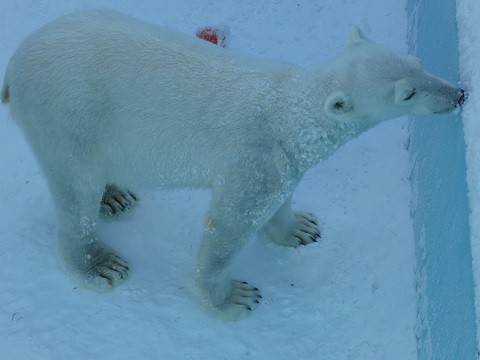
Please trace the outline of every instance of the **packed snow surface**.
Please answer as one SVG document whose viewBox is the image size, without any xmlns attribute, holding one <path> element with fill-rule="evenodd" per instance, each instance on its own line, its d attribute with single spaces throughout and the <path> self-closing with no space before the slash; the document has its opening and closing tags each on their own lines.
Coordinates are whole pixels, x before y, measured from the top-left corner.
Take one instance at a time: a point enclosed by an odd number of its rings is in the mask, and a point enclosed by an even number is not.
<svg viewBox="0 0 480 360">
<path fill-rule="evenodd" d="M 187 287 L 209 202 L 209 192 L 197 190 L 146 192 L 136 189 L 142 200 L 133 213 L 122 220 L 98 224 L 101 237 L 129 260 L 131 270 L 129 280 L 112 292 L 100 294 L 76 286 L 57 266 L 55 255 L 56 220 L 52 202 L 44 179 L 31 151 L 9 115 L 7 107 L 0 108 L 0 190 L 3 196 L 0 211 L 0 359 L 297 359 L 416 359 L 415 330 L 414 252 L 413 234 L 409 211 L 410 196 L 406 119 L 393 120 L 383 124 L 343 147 L 327 161 L 319 164 L 308 172 L 295 193 L 294 207 L 314 213 L 323 220 L 322 242 L 297 249 L 278 247 L 255 236 L 236 262 L 232 273 L 262 289 L 263 302 L 248 319 L 237 322 L 222 322 L 204 313 L 193 300 Z M 207 25 L 229 26 L 231 51 L 253 56 L 309 65 L 321 62 L 341 52 L 351 26 L 356 23 L 373 39 L 405 52 L 406 26 L 405 1 L 388 0 L 260 1 L 149 0 L 132 2 L 76 0 L 67 1 L 2 2 L 0 6 L 1 75 L 19 43 L 29 34 L 52 19 L 73 11 L 102 5 L 194 36 L 198 28 Z"/>
<path fill-rule="evenodd" d="M 480 311 L 480 290 L 478 286 L 480 279 L 480 123 L 479 119 L 480 109 L 480 26 L 478 19 L 480 12 L 480 2 L 476 0 L 457 0 L 457 19 L 459 35 L 459 49 L 461 80 L 469 93 L 469 97 L 464 107 L 462 115 L 465 134 L 467 166 L 467 181 L 469 189 L 471 239 L 475 289 L 477 321 L 477 329 L 480 329 L 479 315 Z M 477 337 L 480 344 L 480 333 Z"/>
</svg>

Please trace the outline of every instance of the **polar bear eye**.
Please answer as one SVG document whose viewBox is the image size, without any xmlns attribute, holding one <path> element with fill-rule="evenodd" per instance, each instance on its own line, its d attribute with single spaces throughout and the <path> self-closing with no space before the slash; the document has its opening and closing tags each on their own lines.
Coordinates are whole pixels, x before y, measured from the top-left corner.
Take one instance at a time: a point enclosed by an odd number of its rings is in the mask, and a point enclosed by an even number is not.
<svg viewBox="0 0 480 360">
<path fill-rule="evenodd" d="M 404 95 L 404 100 L 407 101 L 413 98 L 416 94 L 416 89 L 413 89 L 409 91 L 404 94 L 405 96 Z"/>
</svg>

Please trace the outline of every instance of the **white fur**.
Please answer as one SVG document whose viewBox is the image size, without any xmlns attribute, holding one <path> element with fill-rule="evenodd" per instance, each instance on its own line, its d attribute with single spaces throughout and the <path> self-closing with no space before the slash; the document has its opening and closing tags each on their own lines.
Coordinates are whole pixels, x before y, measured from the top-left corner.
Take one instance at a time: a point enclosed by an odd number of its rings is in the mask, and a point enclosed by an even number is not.
<svg viewBox="0 0 480 360">
<path fill-rule="evenodd" d="M 9 63 L 2 95 L 29 142 L 47 178 L 56 208 L 59 226 L 59 249 L 66 268 L 89 286 L 102 289 L 119 284 L 127 274 L 127 263 L 97 239 L 94 226 L 105 186 L 157 188 L 178 187 L 212 188 L 212 203 L 195 269 L 194 282 L 203 301 L 223 318 L 236 319 L 246 315 L 258 302 L 258 289 L 228 278 L 228 267 L 249 238 L 262 227 L 275 243 L 291 246 L 305 245 L 317 239 L 318 228 L 315 218 L 307 214 L 293 214 L 290 205 L 291 195 L 306 170 L 319 161 L 328 157 L 340 146 L 383 120 L 414 112 L 429 113 L 448 111 L 457 106 L 462 90 L 425 73 L 416 60 L 369 41 L 357 27 L 352 30 L 345 52 L 328 63 L 306 69 L 243 57 L 198 39 L 142 22 L 108 10 L 94 10 L 66 16 L 37 31 L 23 42 Z"/>
</svg>

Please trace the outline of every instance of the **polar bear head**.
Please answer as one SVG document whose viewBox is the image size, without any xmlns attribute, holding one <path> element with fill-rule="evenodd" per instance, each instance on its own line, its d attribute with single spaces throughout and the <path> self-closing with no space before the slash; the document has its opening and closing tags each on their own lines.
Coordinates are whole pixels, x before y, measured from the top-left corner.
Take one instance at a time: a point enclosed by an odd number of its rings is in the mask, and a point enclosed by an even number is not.
<svg viewBox="0 0 480 360">
<path fill-rule="evenodd" d="M 345 52 L 334 60 L 332 64 L 333 73 L 338 81 L 335 81 L 331 91 L 324 102 L 324 110 L 329 118 L 340 118 L 346 120 L 350 118 L 357 118 L 368 122 L 372 125 L 380 121 L 408 114 L 437 114 L 451 111 L 462 104 L 466 97 L 464 90 L 446 81 L 425 72 L 416 58 L 409 55 L 402 55 L 384 46 L 370 41 L 358 27 L 354 27 L 348 40 Z"/>
</svg>

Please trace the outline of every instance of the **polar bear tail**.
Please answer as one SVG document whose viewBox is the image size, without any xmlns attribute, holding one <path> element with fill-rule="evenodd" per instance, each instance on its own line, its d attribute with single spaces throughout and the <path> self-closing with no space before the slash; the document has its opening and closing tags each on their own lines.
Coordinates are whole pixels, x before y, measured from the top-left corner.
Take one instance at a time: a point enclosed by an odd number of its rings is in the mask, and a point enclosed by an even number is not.
<svg viewBox="0 0 480 360">
<path fill-rule="evenodd" d="M 5 79 L 4 82 L 1 94 L 1 102 L 4 104 L 8 103 L 9 99 L 9 85 L 7 81 L 7 79 Z"/>
</svg>

